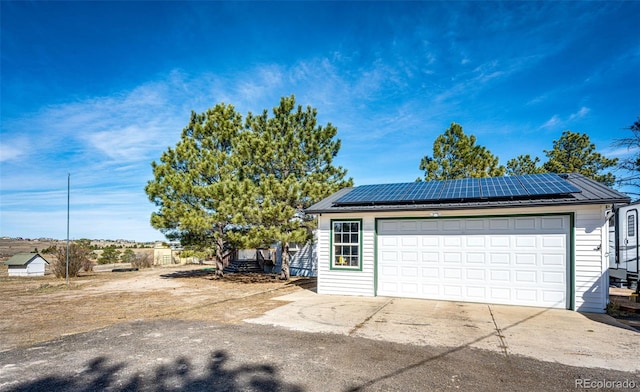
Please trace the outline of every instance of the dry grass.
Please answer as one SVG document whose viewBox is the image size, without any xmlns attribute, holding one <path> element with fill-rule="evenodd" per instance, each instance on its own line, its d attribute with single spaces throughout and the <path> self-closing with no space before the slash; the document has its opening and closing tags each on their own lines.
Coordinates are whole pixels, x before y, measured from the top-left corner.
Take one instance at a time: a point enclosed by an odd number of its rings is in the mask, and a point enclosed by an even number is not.
<svg viewBox="0 0 640 392">
<path fill-rule="evenodd" d="M 210 271 L 200 266 L 174 266 L 124 273 L 104 272 L 83 273 L 80 277 L 72 279 L 70 286 L 66 286 L 65 281 L 52 276 L 36 277 L 7 277 L 6 268 L 0 269 L 0 307 L 4 316 L 0 319 L 0 332 L 4 338 L 0 340 L 0 351 L 48 340 L 64 335 L 90 331 L 124 321 L 158 319 L 183 319 L 206 320 L 228 323 L 238 323 L 247 318 L 255 317 L 270 309 L 280 306 L 283 302 L 271 300 L 274 297 L 300 289 L 299 285 L 314 286 L 314 280 L 302 278 L 284 282 L 267 275 L 229 275 L 221 279 L 215 279 Z"/>
</svg>

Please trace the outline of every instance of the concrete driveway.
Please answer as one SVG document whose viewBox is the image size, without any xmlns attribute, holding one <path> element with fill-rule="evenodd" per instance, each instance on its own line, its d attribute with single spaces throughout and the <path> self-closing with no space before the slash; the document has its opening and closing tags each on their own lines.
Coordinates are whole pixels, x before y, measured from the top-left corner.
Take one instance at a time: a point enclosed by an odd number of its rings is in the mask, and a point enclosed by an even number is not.
<svg viewBox="0 0 640 392">
<path fill-rule="evenodd" d="M 471 347 L 496 351 L 506 356 L 515 355 L 527 356 L 541 360 L 582 367 L 602 368 L 633 372 L 640 372 L 640 361 L 638 355 L 640 344 L 640 333 L 603 314 L 586 314 L 564 310 L 398 298 L 335 296 L 319 295 L 311 291 L 301 291 L 275 299 L 290 302 L 257 318 L 243 321 L 251 323 L 276 326 L 294 330 L 309 332 L 331 333 L 413 345 L 449 347 L 453 351 Z"/>
</svg>

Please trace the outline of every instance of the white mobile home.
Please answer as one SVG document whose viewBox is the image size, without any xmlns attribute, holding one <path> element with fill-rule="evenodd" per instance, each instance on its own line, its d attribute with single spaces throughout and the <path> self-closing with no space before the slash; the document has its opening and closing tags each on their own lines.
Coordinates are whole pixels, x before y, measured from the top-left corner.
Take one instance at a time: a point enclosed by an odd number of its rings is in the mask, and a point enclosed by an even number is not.
<svg viewBox="0 0 640 392">
<path fill-rule="evenodd" d="M 635 203 L 617 208 L 613 217 L 613 227 L 610 227 L 610 250 L 609 254 L 610 274 L 624 284 L 631 287 L 637 284 L 638 280 L 639 260 L 638 256 L 639 252 L 640 243 L 638 239 L 639 234 L 638 223 L 640 203 Z"/>
<path fill-rule="evenodd" d="M 402 297 L 519 305 L 569 309 L 586 312 L 603 312 L 608 302 L 608 215 L 616 203 L 629 203 L 627 196 L 578 174 L 562 175 L 537 175 L 363 186 L 343 189 L 307 209 L 307 213 L 317 215 L 319 220 L 317 245 L 318 265 L 318 294 L 327 294 Z"/>
</svg>

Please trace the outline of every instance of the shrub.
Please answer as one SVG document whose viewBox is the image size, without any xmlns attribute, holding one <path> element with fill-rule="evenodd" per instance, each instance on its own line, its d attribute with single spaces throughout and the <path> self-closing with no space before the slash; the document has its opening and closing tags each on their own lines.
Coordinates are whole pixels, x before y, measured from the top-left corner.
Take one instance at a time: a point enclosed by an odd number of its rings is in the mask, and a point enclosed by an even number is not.
<svg viewBox="0 0 640 392">
<path fill-rule="evenodd" d="M 150 268 L 152 265 L 152 259 L 151 255 L 147 252 L 141 252 L 136 255 L 135 259 L 131 262 L 133 267 L 142 269 L 145 268 Z"/>
<path fill-rule="evenodd" d="M 91 250 L 82 243 L 74 243 L 69 244 L 69 265 L 68 269 L 69 277 L 77 277 L 79 272 L 86 264 L 88 262 L 90 263 L 89 257 Z M 67 249 L 66 245 L 57 248 L 55 253 L 56 255 L 56 260 L 51 265 L 51 269 L 57 278 L 65 278 L 67 269 Z"/>
</svg>

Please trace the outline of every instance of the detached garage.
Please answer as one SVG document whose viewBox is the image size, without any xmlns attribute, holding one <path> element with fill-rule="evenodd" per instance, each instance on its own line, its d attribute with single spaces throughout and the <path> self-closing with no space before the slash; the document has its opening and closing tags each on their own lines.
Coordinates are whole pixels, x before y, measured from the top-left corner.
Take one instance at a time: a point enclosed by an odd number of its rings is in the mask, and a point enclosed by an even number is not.
<svg viewBox="0 0 640 392">
<path fill-rule="evenodd" d="M 317 252 L 318 256 L 318 293 L 329 294 L 404 297 L 504 304 L 570 309 L 587 312 L 603 312 L 608 300 L 608 215 L 616 204 L 629 203 L 629 197 L 578 174 L 562 175 L 543 174 L 537 175 L 364 186 L 343 189 L 309 208 L 306 212 L 319 216 Z"/>
</svg>

